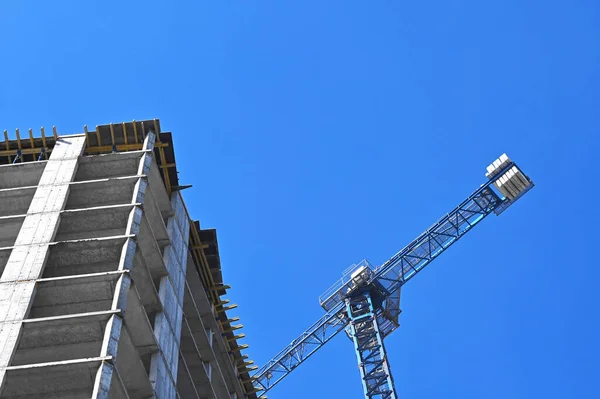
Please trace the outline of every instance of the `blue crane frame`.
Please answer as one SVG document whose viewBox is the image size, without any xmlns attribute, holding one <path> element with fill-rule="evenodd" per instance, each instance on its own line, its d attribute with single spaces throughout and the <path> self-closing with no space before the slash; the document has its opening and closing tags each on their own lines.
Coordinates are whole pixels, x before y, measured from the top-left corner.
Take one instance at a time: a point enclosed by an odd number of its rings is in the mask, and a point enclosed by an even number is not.
<svg viewBox="0 0 600 399">
<path fill-rule="evenodd" d="M 371 399 L 397 399 L 393 378 L 390 369 L 379 324 L 374 301 L 367 286 L 366 290 L 361 290 L 354 295 L 345 299 L 347 313 L 349 320 L 349 325 L 347 329 L 348 335 L 352 338 L 356 353 L 365 397 Z"/>
<path fill-rule="evenodd" d="M 367 284 L 377 284 L 379 290 L 383 293 L 384 299 L 396 292 L 409 280 L 491 213 L 499 215 L 534 186 L 533 181 L 524 174 L 529 185 L 513 199 L 501 197 L 493 190 L 493 184 L 516 164 L 510 161 L 496 174 L 481 186 L 459 205 L 440 219 L 409 244 L 380 266 L 375 269 L 372 278 Z M 349 326 L 352 320 L 348 315 L 348 309 L 344 300 L 334 303 L 322 317 L 256 372 L 252 377 L 256 392 L 261 395 L 268 391 L 341 331 Z M 382 317 L 382 306 L 373 311 L 378 320 Z M 392 326 L 389 330 L 381 332 L 381 339 L 396 329 Z M 357 355 L 360 359 L 360 348 L 356 347 Z M 368 388 L 363 381 L 366 397 Z"/>
</svg>

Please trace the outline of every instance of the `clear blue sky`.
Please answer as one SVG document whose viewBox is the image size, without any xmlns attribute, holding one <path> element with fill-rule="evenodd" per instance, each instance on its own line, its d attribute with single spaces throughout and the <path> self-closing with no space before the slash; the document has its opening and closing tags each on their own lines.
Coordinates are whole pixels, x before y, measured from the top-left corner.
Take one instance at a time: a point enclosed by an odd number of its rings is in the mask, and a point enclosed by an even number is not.
<svg viewBox="0 0 600 399">
<path fill-rule="evenodd" d="M 181 183 L 195 185 L 184 193 L 191 211 L 204 227 L 217 227 L 225 280 L 233 286 L 229 294 L 245 327 L 250 356 L 260 366 L 323 314 L 316 299 L 350 264 L 365 258 L 380 264 L 484 182 L 485 166 L 505 151 L 535 180 L 537 187 L 501 217 L 492 216 L 407 285 L 403 292 L 401 326 L 386 342 L 400 398 L 599 398 L 600 264 L 596 254 L 599 218 L 596 208 L 600 141 L 600 6 L 597 1 L 300 1 L 205 1 L 172 6 L 168 1 L 0 2 L 0 127 L 8 129 L 57 125 L 60 133 L 75 133 L 87 125 L 160 117 L 164 129 L 173 131 Z M 268 394 L 272 399 L 336 398 L 360 399 L 362 395 L 352 344 L 340 335 Z"/>
</svg>

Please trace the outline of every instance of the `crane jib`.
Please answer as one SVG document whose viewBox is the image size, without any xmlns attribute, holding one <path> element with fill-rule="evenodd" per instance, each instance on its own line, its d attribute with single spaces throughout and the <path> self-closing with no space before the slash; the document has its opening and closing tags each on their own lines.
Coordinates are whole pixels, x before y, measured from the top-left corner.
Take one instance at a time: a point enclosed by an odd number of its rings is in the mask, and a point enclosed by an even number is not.
<svg viewBox="0 0 600 399">
<path fill-rule="evenodd" d="M 497 174 L 495 178 L 490 180 L 481 186 L 457 207 L 453 210 L 441 218 L 423 233 L 409 244 L 384 263 L 379 269 L 378 275 L 385 274 L 389 268 L 388 267 L 389 264 L 394 262 L 409 250 L 415 246 L 425 237 L 449 219 L 450 215 L 454 214 L 462 208 L 478 197 L 484 192 L 488 190 L 494 194 L 489 188 L 502 174 L 504 171 L 508 171 L 515 164 L 511 162 L 505 167 L 503 171 Z M 500 203 L 502 201 L 498 199 Z"/>
<path fill-rule="evenodd" d="M 382 265 L 376 269 L 373 280 L 381 282 L 389 295 L 398 289 L 407 281 L 415 275 L 453 243 L 461 237 L 476 224 L 492 212 L 503 202 L 490 187 L 503 173 L 499 172 L 495 179 L 491 179 L 479 188 L 457 207 L 440 219 L 418 237 Z M 511 169 L 514 163 L 510 163 L 503 169 L 506 171 Z M 385 284 L 389 282 L 394 284 Z"/>
<path fill-rule="evenodd" d="M 516 166 L 513 162 L 504 157 L 506 161 L 500 165 L 486 183 L 482 185 L 458 206 L 444 216 L 418 237 L 387 261 L 375 269 L 366 285 L 376 285 L 384 301 L 400 289 L 402 285 L 419 272 L 487 216 L 501 207 L 503 211 L 534 185 L 528 177 L 529 186 L 513 198 L 501 198 L 492 188 L 508 172 Z M 349 322 L 344 302 L 340 301 L 332 306 L 327 313 L 256 372 L 252 378 L 256 393 L 265 393 L 324 345 L 339 332 L 348 326 Z"/>
</svg>

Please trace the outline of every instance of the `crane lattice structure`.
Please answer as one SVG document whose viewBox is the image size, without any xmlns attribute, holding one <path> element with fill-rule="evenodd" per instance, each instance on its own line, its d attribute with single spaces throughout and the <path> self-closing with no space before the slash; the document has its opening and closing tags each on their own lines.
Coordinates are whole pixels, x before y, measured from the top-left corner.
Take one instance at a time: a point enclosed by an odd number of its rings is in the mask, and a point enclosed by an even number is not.
<svg viewBox="0 0 600 399">
<path fill-rule="evenodd" d="M 348 268 L 340 279 L 318 299 L 327 313 L 254 374 L 253 379 L 256 392 L 265 398 L 264 394 L 272 388 L 343 329 L 353 342 L 359 366 L 365 399 L 396 399 L 397 396 L 384 345 L 384 338 L 399 327 L 400 303 L 400 294 L 402 286 L 485 218 L 493 212 L 498 216 L 534 186 L 533 181 L 513 162 L 504 154 L 487 167 L 487 181 L 461 203 L 382 265 L 374 267 L 365 260 Z"/>
</svg>

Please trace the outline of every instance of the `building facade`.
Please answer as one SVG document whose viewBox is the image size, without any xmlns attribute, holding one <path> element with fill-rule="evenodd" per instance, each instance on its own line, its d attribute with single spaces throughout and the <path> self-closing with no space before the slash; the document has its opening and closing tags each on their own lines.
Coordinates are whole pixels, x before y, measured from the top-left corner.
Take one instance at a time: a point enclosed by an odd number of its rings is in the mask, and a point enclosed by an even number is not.
<svg viewBox="0 0 600 399">
<path fill-rule="evenodd" d="M 229 287 L 223 284 L 215 229 L 204 229 L 188 214 L 178 180 L 172 135 L 161 131 L 158 120 L 96 126 L 96 130 L 74 135 L 45 134 L 43 128 L 38 138 L 29 130 L 29 137 L 10 140 L 6 131 L 4 146 L 0 150 L 0 398 L 169 398 L 256 398 L 249 373 L 255 367 L 242 352 L 247 346 L 238 341 L 245 336 L 239 333 L 238 317 L 228 317 L 228 311 L 234 308 L 224 297 Z"/>
</svg>

